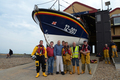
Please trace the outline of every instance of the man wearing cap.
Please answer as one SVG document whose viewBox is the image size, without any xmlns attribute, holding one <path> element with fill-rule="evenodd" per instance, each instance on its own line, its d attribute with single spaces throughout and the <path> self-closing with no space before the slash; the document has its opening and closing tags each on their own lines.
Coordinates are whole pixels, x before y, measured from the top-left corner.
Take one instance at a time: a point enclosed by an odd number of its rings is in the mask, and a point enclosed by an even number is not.
<svg viewBox="0 0 120 80">
<path fill-rule="evenodd" d="M 88 45 L 86 40 L 85 39 L 83 46 L 82 44 L 82 49 L 80 51 L 81 55 L 82 69 L 82 73 L 81 74 L 85 73 L 85 63 L 87 63 L 88 70 L 90 75 L 93 73 L 91 73 L 90 64 L 90 53 L 91 49 L 89 45 Z"/>
</svg>

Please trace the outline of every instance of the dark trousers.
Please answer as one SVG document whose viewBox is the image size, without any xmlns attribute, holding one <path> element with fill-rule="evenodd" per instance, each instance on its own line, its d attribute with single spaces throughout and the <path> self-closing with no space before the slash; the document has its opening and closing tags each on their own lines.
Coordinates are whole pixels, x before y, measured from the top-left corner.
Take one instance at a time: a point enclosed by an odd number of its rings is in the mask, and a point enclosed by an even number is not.
<svg viewBox="0 0 120 80">
<path fill-rule="evenodd" d="M 35 63 L 36 67 L 36 72 L 39 73 L 40 69 L 40 65 L 42 68 L 42 72 L 45 72 L 46 71 L 46 67 L 45 56 L 44 55 L 40 56 L 38 55 L 37 54 Z"/>
<path fill-rule="evenodd" d="M 78 68 L 79 64 L 79 59 L 77 58 L 72 58 L 72 65 L 75 66 L 75 61 Z"/>
</svg>

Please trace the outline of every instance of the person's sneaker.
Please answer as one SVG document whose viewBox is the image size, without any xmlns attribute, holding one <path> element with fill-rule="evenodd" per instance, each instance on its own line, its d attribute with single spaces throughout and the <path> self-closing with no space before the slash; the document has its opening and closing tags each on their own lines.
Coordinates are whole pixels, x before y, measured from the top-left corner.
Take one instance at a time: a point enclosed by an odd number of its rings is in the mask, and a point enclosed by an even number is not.
<svg viewBox="0 0 120 80">
<path fill-rule="evenodd" d="M 49 75 L 50 75 L 50 73 L 46 74 Z"/>
<path fill-rule="evenodd" d="M 56 72 L 56 74 L 59 74 L 59 72 Z"/>
<path fill-rule="evenodd" d="M 53 75 L 53 73 L 50 74 Z"/>
<path fill-rule="evenodd" d="M 61 72 L 62 75 L 64 75 L 64 72 Z"/>
</svg>

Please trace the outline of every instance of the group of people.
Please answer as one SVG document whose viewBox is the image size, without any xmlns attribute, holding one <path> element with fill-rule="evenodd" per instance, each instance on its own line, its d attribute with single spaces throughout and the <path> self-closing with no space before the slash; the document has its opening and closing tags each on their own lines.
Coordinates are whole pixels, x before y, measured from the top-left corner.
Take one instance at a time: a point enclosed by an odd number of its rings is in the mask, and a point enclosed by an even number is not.
<svg viewBox="0 0 120 80">
<path fill-rule="evenodd" d="M 33 56 L 36 55 L 36 59 L 35 63 L 37 75 L 36 74 L 36 78 L 40 76 L 39 72 L 40 70 L 40 64 L 42 68 L 43 76 L 46 77 L 48 75 L 53 75 L 54 61 L 55 59 L 56 61 L 56 74 L 59 74 L 60 70 L 62 75 L 66 74 L 68 71 L 70 75 L 71 73 L 71 75 L 75 73 L 75 64 L 76 62 L 77 70 L 77 74 L 80 75 L 79 64 L 80 54 L 81 54 L 82 70 L 81 74 L 85 73 L 85 62 L 87 65 L 90 76 L 92 73 L 91 74 L 90 61 L 90 53 L 91 49 L 89 45 L 88 46 L 87 41 L 82 42 L 84 43 L 81 48 L 78 45 L 77 47 L 75 42 L 74 41 L 72 46 L 71 48 L 68 44 L 68 42 L 62 41 L 62 46 L 60 41 L 60 39 L 57 43 L 53 48 L 54 43 L 55 42 L 51 41 L 49 47 L 48 45 L 47 50 L 43 45 L 43 40 L 40 40 L 39 45 L 36 46 L 33 51 L 31 55 L 31 57 L 35 57 Z M 48 73 L 47 75 L 45 74 L 46 68 L 46 62 L 48 62 Z"/>
<path fill-rule="evenodd" d="M 107 44 L 105 44 L 105 47 L 103 49 L 105 61 L 105 64 L 110 63 L 108 64 L 112 64 L 110 62 L 109 50 L 110 50 Z M 114 58 L 116 53 L 116 57 L 118 57 L 117 51 L 117 47 L 115 43 L 112 41 L 111 46 L 110 44 L 112 51 L 112 56 L 110 57 Z"/>
</svg>

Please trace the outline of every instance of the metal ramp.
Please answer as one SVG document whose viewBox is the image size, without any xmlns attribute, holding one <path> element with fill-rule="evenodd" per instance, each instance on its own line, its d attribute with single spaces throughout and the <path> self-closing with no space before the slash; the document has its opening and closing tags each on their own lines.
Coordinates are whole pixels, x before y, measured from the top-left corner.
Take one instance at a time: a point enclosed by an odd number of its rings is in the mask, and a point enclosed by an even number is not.
<svg viewBox="0 0 120 80">
<path fill-rule="evenodd" d="M 113 63 L 116 69 L 120 69 L 120 52 L 118 52 L 118 57 L 114 56 L 116 57 L 112 58 Z"/>
</svg>

